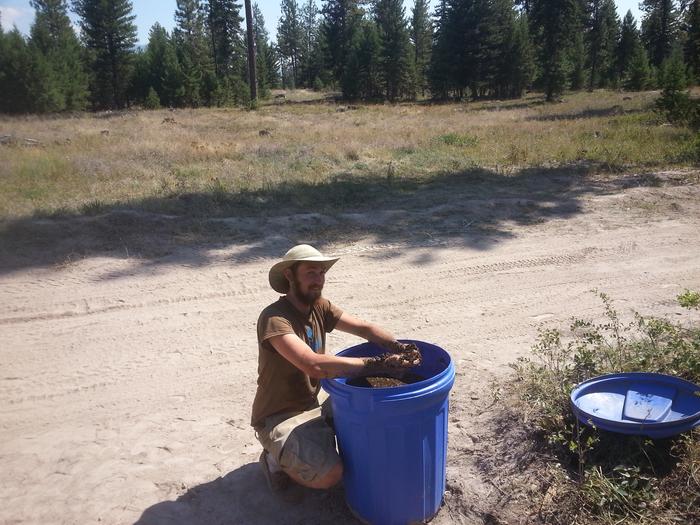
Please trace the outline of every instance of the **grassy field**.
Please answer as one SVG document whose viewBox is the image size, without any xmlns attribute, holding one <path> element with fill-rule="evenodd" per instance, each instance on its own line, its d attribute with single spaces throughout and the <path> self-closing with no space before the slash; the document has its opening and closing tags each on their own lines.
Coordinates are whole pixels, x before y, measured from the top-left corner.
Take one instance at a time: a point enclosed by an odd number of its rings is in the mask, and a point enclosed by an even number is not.
<svg viewBox="0 0 700 525">
<path fill-rule="evenodd" d="M 496 176 L 516 177 L 527 168 L 548 168 L 586 165 L 587 170 L 613 172 L 695 164 L 699 159 L 699 140 L 688 130 L 667 125 L 650 109 L 657 92 L 627 94 L 604 91 L 571 94 L 561 103 L 547 104 L 535 93 L 520 100 L 446 104 L 346 105 L 303 90 L 288 94 L 282 103 L 271 102 L 257 110 L 219 109 L 135 111 L 51 117 L 0 117 L 0 177 L 4 186 L 0 198 L 0 219 L 10 220 L 51 215 L 96 215 L 108 209 L 128 208 L 167 214 L 216 217 L 324 206 L 334 210 L 367 204 L 366 182 L 379 180 L 416 186 L 444 176 L 461 176 L 476 168 Z M 323 191 L 333 183 L 333 192 Z"/>
</svg>

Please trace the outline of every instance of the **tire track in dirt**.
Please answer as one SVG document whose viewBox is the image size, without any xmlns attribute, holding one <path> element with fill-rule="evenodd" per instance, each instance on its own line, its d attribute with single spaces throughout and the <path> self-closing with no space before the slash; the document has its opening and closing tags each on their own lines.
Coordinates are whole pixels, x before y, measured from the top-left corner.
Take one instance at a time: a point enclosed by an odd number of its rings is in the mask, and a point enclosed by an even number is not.
<svg viewBox="0 0 700 525">
<path fill-rule="evenodd" d="M 85 317 L 115 312 L 130 311 L 138 309 L 151 308 L 218 299 L 234 298 L 257 295 L 268 288 L 262 286 L 243 290 L 233 290 L 190 295 L 185 295 L 137 303 L 127 303 L 110 305 L 98 307 L 92 307 L 85 301 L 84 306 L 71 310 L 66 310 L 53 313 L 46 313 L 22 316 L 0 317 L 0 325 L 7 325 L 27 323 L 38 321 L 45 321 L 75 317 Z M 66 303 L 71 306 L 76 307 L 81 303 Z"/>
</svg>

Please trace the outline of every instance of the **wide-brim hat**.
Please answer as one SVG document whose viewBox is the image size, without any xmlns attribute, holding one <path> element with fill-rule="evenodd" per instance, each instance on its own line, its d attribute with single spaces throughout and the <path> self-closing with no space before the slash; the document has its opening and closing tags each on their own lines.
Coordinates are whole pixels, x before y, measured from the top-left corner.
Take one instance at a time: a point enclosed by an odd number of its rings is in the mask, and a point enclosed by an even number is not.
<svg viewBox="0 0 700 525">
<path fill-rule="evenodd" d="M 274 290 L 280 293 L 286 294 L 289 290 L 289 282 L 284 275 L 284 271 L 299 262 L 310 262 L 322 264 L 327 271 L 332 266 L 340 259 L 325 256 L 312 246 L 305 244 L 301 244 L 295 246 L 285 253 L 282 260 L 274 265 L 269 272 L 269 283 Z"/>
</svg>

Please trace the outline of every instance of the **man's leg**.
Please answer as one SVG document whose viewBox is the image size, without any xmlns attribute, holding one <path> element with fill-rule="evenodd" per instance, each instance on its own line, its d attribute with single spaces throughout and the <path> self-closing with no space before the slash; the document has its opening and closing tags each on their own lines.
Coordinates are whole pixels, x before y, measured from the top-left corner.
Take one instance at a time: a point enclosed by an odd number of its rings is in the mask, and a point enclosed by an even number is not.
<svg viewBox="0 0 700 525">
<path fill-rule="evenodd" d="M 303 478 L 297 473 L 293 471 L 285 471 L 289 476 L 293 480 L 297 483 L 306 487 L 316 489 L 328 489 L 333 487 L 339 483 L 342 480 L 343 472 L 342 462 L 337 462 L 329 472 L 321 477 L 317 477 L 310 481 Z"/>
<path fill-rule="evenodd" d="M 269 488 L 274 492 L 278 492 L 284 490 L 289 486 L 290 478 L 279 466 L 266 449 L 264 449 L 260 456 L 259 461 Z"/>
<path fill-rule="evenodd" d="M 307 412 L 271 418 L 264 431 L 259 432 L 259 438 L 264 447 L 280 466 L 283 471 L 299 484 L 310 488 L 323 489 L 332 487 L 342 479 L 343 467 L 336 448 L 334 432 L 322 415 L 321 406 Z"/>
</svg>

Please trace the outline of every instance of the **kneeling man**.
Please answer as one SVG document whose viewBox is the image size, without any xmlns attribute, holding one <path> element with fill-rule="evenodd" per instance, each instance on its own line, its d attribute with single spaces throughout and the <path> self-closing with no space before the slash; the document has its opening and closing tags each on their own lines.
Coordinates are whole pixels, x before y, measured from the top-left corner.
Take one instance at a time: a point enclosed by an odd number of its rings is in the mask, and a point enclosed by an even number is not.
<svg viewBox="0 0 700 525">
<path fill-rule="evenodd" d="M 326 257 L 310 245 L 297 245 L 288 251 L 280 262 L 274 265 L 269 272 L 269 282 L 274 290 L 284 295 L 263 310 L 258 320 L 257 329 L 259 359 L 257 389 L 253 405 L 251 422 L 263 449 L 260 461 L 269 486 L 274 491 L 283 489 L 290 480 L 309 488 L 330 488 L 342 479 L 343 467 L 336 447 L 327 394 L 320 390 L 320 378 L 349 377 L 382 374 L 400 375 L 403 371 L 420 363 L 420 353 L 415 346 L 398 342 L 391 333 L 374 324 L 360 320 L 344 312 L 322 296 L 326 272 L 339 258 Z M 380 356 L 361 358 L 335 356 L 326 353 L 326 334 L 336 329 L 355 335 L 384 347 L 388 352 Z"/>
</svg>

